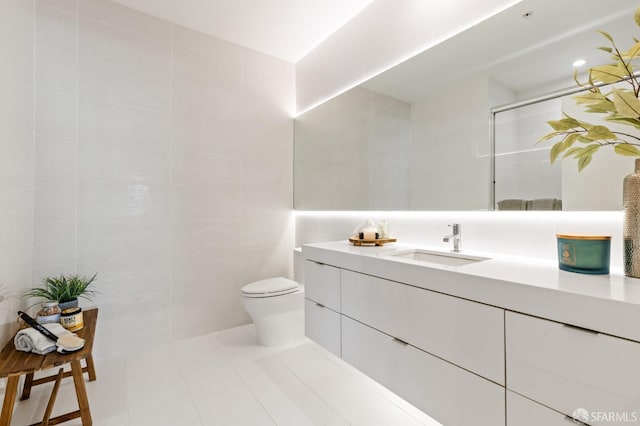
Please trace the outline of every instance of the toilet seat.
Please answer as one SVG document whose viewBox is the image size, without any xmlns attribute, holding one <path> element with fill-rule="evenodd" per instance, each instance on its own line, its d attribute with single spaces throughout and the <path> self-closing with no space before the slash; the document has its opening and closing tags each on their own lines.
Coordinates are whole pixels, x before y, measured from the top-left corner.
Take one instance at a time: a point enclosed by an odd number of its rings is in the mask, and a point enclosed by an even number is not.
<svg viewBox="0 0 640 426">
<path fill-rule="evenodd" d="M 242 294 L 244 297 L 255 298 L 260 298 L 278 296 L 293 293 L 299 290 L 299 284 L 296 282 L 286 278 L 278 277 L 280 278 L 274 278 L 253 282 L 242 287 Z"/>
</svg>

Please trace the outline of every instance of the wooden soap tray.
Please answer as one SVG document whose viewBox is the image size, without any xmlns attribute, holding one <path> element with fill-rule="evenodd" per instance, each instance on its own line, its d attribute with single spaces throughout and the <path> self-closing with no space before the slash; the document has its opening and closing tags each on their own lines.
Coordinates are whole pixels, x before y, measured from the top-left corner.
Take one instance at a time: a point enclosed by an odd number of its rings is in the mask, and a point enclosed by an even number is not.
<svg viewBox="0 0 640 426">
<path fill-rule="evenodd" d="M 361 239 L 354 237 L 350 237 L 348 240 L 356 246 L 369 245 L 382 246 L 387 243 L 392 243 L 397 241 L 396 238 L 390 238 L 368 239 Z"/>
</svg>

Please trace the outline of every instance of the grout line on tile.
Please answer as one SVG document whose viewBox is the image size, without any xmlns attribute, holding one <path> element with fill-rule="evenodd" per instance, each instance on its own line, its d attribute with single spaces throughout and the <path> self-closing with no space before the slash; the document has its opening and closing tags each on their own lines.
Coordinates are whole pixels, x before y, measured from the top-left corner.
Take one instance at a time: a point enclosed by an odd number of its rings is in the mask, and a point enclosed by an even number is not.
<svg viewBox="0 0 640 426">
<path fill-rule="evenodd" d="M 272 415 L 268 409 L 264 405 L 260 399 L 255 393 L 249 384 L 239 372 L 237 368 L 234 365 L 225 349 L 225 346 L 219 343 L 215 338 L 216 332 L 210 335 L 220 346 L 222 355 L 227 362 L 240 380 L 262 408 L 275 426 L 277 423 Z M 241 326 L 237 327 L 234 327 L 234 329 L 239 330 L 245 335 L 250 336 L 250 334 L 245 326 Z"/>
<path fill-rule="evenodd" d="M 175 282 L 174 284 L 176 265 L 176 252 L 174 242 L 176 239 L 176 229 L 174 213 L 175 194 L 174 190 L 175 172 L 175 163 L 174 159 L 175 149 L 175 139 L 174 106 L 175 101 L 174 78 L 175 65 L 174 36 L 174 24 L 170 24 L 169 29 L 170 33 L 169 48 L 169 64 L 170 68 L 169 75 L 169 91 L 170 95 L 169 110 L 169 177 L 168 204 L 170 253 L 169 270 L 169 286 L 168 290 L 169 296 L 169 312 L 175 312 Z M 170 330 L 173 330 L 174 327 L 172 314 L 169 319 L 169 324 Z M 170 341 L 174 338 L 173 331 L 170 332 Z"/>
<path fill-rule="evenodd" d="M 276 360 L 282 365 L 302 384 L 308 389 L 327 407 L 334 413 L 335 413 L 337 417 L 344 421 L 346 424 L 350 424 L 347 418 L 346 418 L 332 406 L 326 400 L 322 398 L 320 394 L 318 393 L 311 387 L 288 366 L 284 362 L 276 353 Z"/>
<path fill-rule="evenodd" d="M 32 57 L 31 70 L 32 74 L 31 79 L 31 142 L 30 140 L 32 151 L 31 166 L 32 170 L 31 181 L 31 247 L 31 271 L 29 283 L 29 287 L 33 286 L 34 274 L 34 270 L 33 266 L 35 255 L 35 222 L 36 188 L 36 122 L 36 102 L 37 100 L 36 91 L 37 71 L 36 73 L 37 61 L 37 21 L 38 17 L 36 0 L 32 0 L 32 20 L 33 24 L 32 33 Z M 20 309 L 25 307 L 20 302 L 16 302 L 20 305 Z"/>
<path fill-rule="evenodd" d="M 75 195 L 75 232 L 74 251 L 75 273 L 78 273 L 79 265 L 79 246 L 80 210 L 79 206 L 80 198 L 80 176 L 79 155 L 80 149 L 79 136 L 80 118 L 79 114 L 80 94 L 80 45 L 79 4 L 76 0 L 75 7 L 75 59 L 76 76 L 75 87 L 75 153 L 75 178 L 76 182 Z"/>
<path fill-rule="evenodd" d="M 174 361 L 180 373 L 180 376 L 185 386 L 186 390 L 189 395 L 192 404 L 194 405 L 196 414 L 201 425 L 205 424 L 199 409 L 196 403 L 190 387 L 188 386 L 187 379 L 184 374 L 184 372 L 176 355 L 173 344 L 169 344 L 169 348 L 171 352 Z"/>
</svg>

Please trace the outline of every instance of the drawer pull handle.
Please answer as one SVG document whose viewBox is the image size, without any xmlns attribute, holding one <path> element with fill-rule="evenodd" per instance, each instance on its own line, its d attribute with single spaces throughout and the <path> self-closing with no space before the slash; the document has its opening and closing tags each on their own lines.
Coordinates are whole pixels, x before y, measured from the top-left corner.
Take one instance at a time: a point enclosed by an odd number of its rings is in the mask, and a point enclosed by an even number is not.
<svg viewBox="0 0 640 426">
<path fill-rule="evenodd" d="M 579 331 L 590 334 L 594 335 L 599 335 L 600 333 L 596 331 L 589 329 L 572 325 L 567 324 L 563 324 L 564 327 L 574 330 Z"/>
<path fill-rule="evenodd" d="M 400 344 L 404 346 L 408 346 L 408 343 L 402 340 L 397 338 L 392 338 L 393 342 Z"/>
<path fill-rule="evenodd" d="M 583 422 L 568 415 L 565 415 L 565 420 L 577 425 L 589 426 L 588 424 Z"/>
</svg>

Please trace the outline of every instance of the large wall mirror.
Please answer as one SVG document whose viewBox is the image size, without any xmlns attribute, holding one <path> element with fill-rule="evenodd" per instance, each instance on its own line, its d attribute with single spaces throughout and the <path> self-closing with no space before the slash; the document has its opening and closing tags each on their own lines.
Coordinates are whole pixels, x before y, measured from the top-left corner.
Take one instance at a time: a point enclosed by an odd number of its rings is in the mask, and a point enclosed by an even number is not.
<svg viewBox="0 0 640 426">
<path fill-rule="evenodd" d="M 543 209 L 588 210 L 619 210 L 622 198 L 610 190 L 621 188 L 621 177 L 633 170 L 633 159 L 602 155 L 578 176 L 575 161 L 549 162 L 549 145 L 535 145 L 539 136 L 548 132 L 546 121 L 560 118 L 563 110 L 576 109 L 569 96 L 549 99 L 548 94 L 573 86 L 573 61 L 582 58 L 587 62 L 579 71 L 608 60 L 606 53 L 596 50 L 606 43 L 595 30 L 606 30 L 627 49 L 640 32 L 633 19 L 636 6 L 625 0 L 564 0 L 560 2 L 541 0 L 524 0 L 516 5 L 454 37 L 398 65 L 370 80 L 298 116 L 295 121 L 294 148 L 294 207 L 298 210 L 485 210 L 500 207 L 512 210 L 520 206 Z M 593 196 L 600 188 L 606 188 L 606 196 Z M 491 141 L 495 133 L 495 148 Z"/>
</svg>

